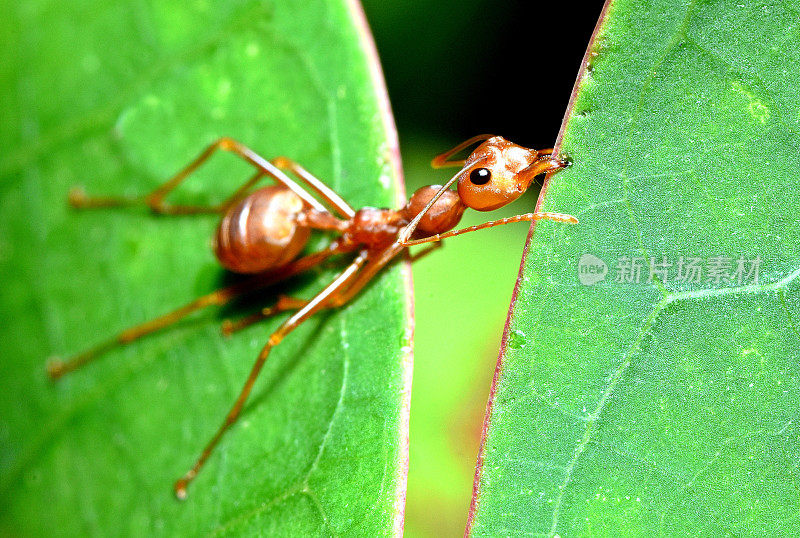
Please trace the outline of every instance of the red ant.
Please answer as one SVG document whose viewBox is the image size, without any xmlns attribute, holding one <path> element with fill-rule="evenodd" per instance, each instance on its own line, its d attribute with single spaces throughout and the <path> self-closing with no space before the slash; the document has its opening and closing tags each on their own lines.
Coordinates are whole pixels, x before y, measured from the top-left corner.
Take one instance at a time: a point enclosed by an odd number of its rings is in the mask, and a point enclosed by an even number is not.
<svg viewBox="0 0 800 538">
<path fill-rule="evenodd" d="M 233 272 L 253 275 L 251 279 L 211 292 L 174 311 L 125 330 L 113 338 L 67 360 L 51 360 L 47 366 L 50 377 L 55 380 L 118 345 L 125 344 L 174 323 L 193 312 L 211 305 L 223 305 L 238 296 L 305 271 L 334 255 L 355 252 L 355 259 L 329 284 L 310 300 L 280 296 L 275 305 L 238 321 L 222 324 L 225 335 L 283 311 L 296 311 L 274 331 L 259 354 L 242 390 L 218 430 L 208 443 L 191 469 L 173 485 L 178 499 L 186 498 L 186 488 L 204 464 L 227 429 L 235 422 L 271 349 L 278 345 L 286 335 L 319 310 L 343 306 L 367 284 L 376 273 L 408 246 L 431 242 L 493 226 L 540 219 L 577 223 L 576 217 L 557 213 L 527 213 L 453 231 L 467 207 L 482 211 L 498 209 L 521 196 L 537 175 L 562 168 L 566 164 L 552 156 L 552 150 L 535 151 L 512 143 L 499 136 L 478 135 L 433 158 L 432 167 L 462 167 L 444 186 L 430 185 L 417 190 L 402 209 L 395 210 L 366 207 L 355 212 L 338 194 L 295 162 L 282 156 L 269 161 L 231 138 L 220 138 L 170 180 L 142 198 L 89 197 L 81 190 L 72 190 L 68 201 L 76 208 L 118 207 L 144 204 L 157 214 L 217 213 L 223 215 L 214 240 L 215 255 L 223 266 Z M 256 174 L 218 206 L 170 205 L 163 199 L 219 149 L 232 152 L 257 168 Z M 341 234 L 324 249 L 298 258 L 313 230 L 335 231 Z M 449 160 L 455 154 L 478 142 L 483 142 L 464 160 Z M 271 176 L 278 184 L 247 192 L 265 175 Z M 333 210 L 328 209 L 282 170 L 290 171 Z M 457 192 L 448 188 L 458 180 Z"/>
</svg>

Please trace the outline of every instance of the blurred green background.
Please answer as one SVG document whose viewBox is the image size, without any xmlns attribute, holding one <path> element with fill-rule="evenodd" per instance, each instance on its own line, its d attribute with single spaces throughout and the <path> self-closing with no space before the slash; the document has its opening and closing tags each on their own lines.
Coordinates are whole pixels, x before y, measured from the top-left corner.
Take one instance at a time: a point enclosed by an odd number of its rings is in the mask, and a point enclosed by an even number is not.
<svg viewBox="0 0 800 538">
<path fill-rule="evenodd" d="M 484 0 L 443 0 L 423 2 L 362 1 L 378 47 L 400 138 L 408 194 L 423 185 L 448 180 L 448 170 L 433 171 L 428 164 L 433 156 L 478 133 L 495 133 L 527 147 L 550 147 L 554 143 L 584 51 L 604 2 L 579 3 L 569 0 L 552 7 L 536 2 L 491 2 Z M 471 488 L 484 411 L 505 320 L 520 263 L 528 227 L 520 223 L 447 240 L 444 248 L 414 264 L 416 326 L 411 426 L 411 446 L 405 536 L 456 536 L 462 534 L 471 497 Z M 534 189 L 509 207 L 487 214 L 468 212 L 461 224 L 470 225 L 503 216 L 532 211 L 539 193 Z"/>
</svg>

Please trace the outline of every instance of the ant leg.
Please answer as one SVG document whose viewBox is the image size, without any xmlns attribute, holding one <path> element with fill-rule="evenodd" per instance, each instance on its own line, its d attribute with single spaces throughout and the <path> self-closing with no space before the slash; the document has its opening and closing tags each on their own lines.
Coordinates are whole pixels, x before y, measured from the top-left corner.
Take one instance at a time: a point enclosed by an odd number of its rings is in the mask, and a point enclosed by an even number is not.
<svg viewBox="0 0 800 538">
<path fill-rule="evenodd" d="M 463 167 L 465 163 L 465 160 L 449 160 L 450 157 L 471 145 L 477 142 L 483 141 L 493 137 L 495 135 L 487 134 L 481 134 L 473 137 L 459 144 L 453 148 L 443 153 L 438 155 L 432 160 L 431 165 L 433 168 L 452 167 Z"/>
<path fill-rule="evenodd" d="M 47 363 L 47 371 L 50 378 L 56 380 L 68 373 L 90 362 L 115 347 L 127 344 L 175 323 L 195 312 L 210 306 L 227 304 L 231 300 L 248 292 L 262 288 L 307 270 L 335 254 L 346 252 L 350 249 L 335 241 L 325 249 L 296 260 L 273 272 L 258 275 L 248 280 L 219 289 L 200 297 L 181 307 L 168 313 L 127 329 L 110 339 L 65 360 L 54 358 Z"/>
<path fill-rule="evenodd" d="M 193 160 L 175 175 L 163 184 L 144 196 L 135 198 L 113 197 L 89 197 L 81 188 L 73 188 L 69 195 L 69 202 L 73 207 L 81 208 L 123 207 L 137 205 L 147 205 L 154 212 L 164 214 L 179 214 L 220 213 L 229 206 L 231 202 L 241 196 L 264 175 L 264 171 L 260 171 L 239 188 L 232 196 L 221 204 L 216 206 L 174 205 L 164 203 L 164 198 L 214 154 L 216 150 L 224 145 L 224 139 L 220 139 L 207 147 Z"/>
<path fill-rule="evenodd" d="M 297 177 L 302 180 L 313 190 L 335 209 L 339 214 L 347 219 L 351 219 L 355 214 L 353 208 L 345 201 L 332 189 L 323 182 L 317 178 L 296 162 L 286 157 L 280 156 L 270 160 L 272 164 L 281 169 L 290 171 Z"/>
<path fill-rule="evenodd" d="M 280 295 L 275 305 L 263 309 L 238 320 L 224 320 L 222 326 L 222 332 L 226 337 L 254 324 L 285 311 L 293 310 L 297 310 L 305 306 L 309 300 Z M 364 285 L 357 286 L 354 284 L 344 292 L 333 296 L 330 301 L 326 306 L 332 308 L 347 303 Z M 443 242 L 437 242 L 412 255 L 409 259 L 412 263 L 421 259 L 443 246 Z"/>
<path fill-rule="evenodd" d="M 47 370 L 49 377 L 53 380 L 57 380 L 64 375 L 90 362 L 111 349 L 118 346 L 124 345 L 173 324 L 194 312 L 213 305 L 221 305 L 225 304 L 237 296 L 260 287 L 260 283 L 253 279 L 243 283 L 234 285 L 219 289 L 200 297 L 181 307 L 168 313 L 127 329 L 110 339 L 65 360 L 57 358 L 51 358 L 47 364 Z"/>
<path fill-rule="evenodd" d="M 311 207 L 319 211 L 328 212 L 326 208 L 307 191 L 296 182 L 290 178 L 275 165 L 262 157 L 245 145 L 231 138 L 223 137 L 216 142 L 219 148 L 225 151 L 228 151 L 238 156 L 262 172 L 272 177 L 281 184 L 293 191 Z"/>
<path fill-rule="evenodd" d="M 335 294 L 342 288 L 348 286 L 368 259 L 367 251 L 362 251 L 360 255 L 335 279 L 304 306 L 283 323 L 270 337 L 258 356 L 240 393 L 216 433 L 207 444 L 190 470 L 173 485 L 176 496 L 180 499 L 186 499 L 188 485 L 195 477 L 215 448 L 224 434 L 237 420 L 259 374 L 266 361 L 271 350 L 281 342 L 285 336 L 326 305 L 330 297 Z"/>
<path fill-rule="evenodd" d="M 77 209 L 119 207 L 127 207 L 141 205 L 147 205 L 154 213 L 173 215 L 208 214 L 221 214 L 237 201 L 246 195 L 247 191 L 264 176 L 264 172 L 258 171 L 229 197 L 219 204 L 211 206 L 191 205 L 177 205 L 164 203 L 163 198 L 166 194 L 156 198 L 153 193 L 137 198 L 113 197 L 89 197 L 82 188 L 76 187 L 71 190 L 68 197 L 69 204 Z"/>
<path fill-rule="evenodd" d="M 417 239 L 402 240 L 399 244 L 405 247 L 415 245 L 436 241 L 446 238 L 483 229 L 501 225 L 524 221 L 547 220 L 576 224 L 578 223 L 578 219 L 572 215 L 549 212 L 542 212 L 538 213 L 528 213 L 491 221 L 477 225 Z"/>
<path fill-rule="evenodd" d="M 378 257 L 370 258 L 362 270 L 347 285 L 332 295 L 324 304 L 324 308 L 337 308 L 347 303 L 390 261 L 404 248 L 397 243 L 394 243 L 379 253 Z"/>
<path fill-rule="evenodd" d="M 223 137 L 211 144 L 183 169 L 162 185 L 143 197 L 137 198 L 105 197 L 89 197 L 81 189 L 75 189 L 70 193 L 69 200 L 74 207 L 83 208 L 114 207 L 146 204 L 156 213 L 173 214 L 218 213 L 226 209 L 234 198 L 241 195 L 264 175 L 268 175 L 297 194 L 311 207 L 320 211 L 327 211 L 325 207 L 296 182 L 290 178 L 277 167 L 246 146 L 231 138 Z M 256 168 L 259 172 L 254 176 L 230 198 L 218 206 L 175 206 L 164 203 L 164 198 L 218 150 L 228 151 L 235 154 Z"/>
<path fill-rule="evenodd" d="M 308 300 L 288 296 L 284 295 L 280 295 L 275 305 L 263 309 L 238 320 L 225 319 L 222 323 L 221 331 L 224 336 L 228 336 L 254 324 L 285 311 L 294 310 L 299 310 L 308 304 Z M 347 252 L 351 250 L 351 247 L 346 247 L 334 242 L 325 250 L 320 253 L 324 253 L 326 258 L 334 254 Z"/>
</svg>

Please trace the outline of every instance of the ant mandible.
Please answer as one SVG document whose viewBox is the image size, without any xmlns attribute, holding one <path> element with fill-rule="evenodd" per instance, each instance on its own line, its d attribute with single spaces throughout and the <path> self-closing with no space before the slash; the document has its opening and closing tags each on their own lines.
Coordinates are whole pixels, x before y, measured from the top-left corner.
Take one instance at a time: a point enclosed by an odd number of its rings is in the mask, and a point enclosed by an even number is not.
<svg viewBox="0 0 800 538">
<path fill-rule="evenodd" d="M 486 212 L 506 205 L 524 193 L 537 175 L 561 169 L 566 164 L 552 156 L 552 150 L 537 151 L 514 144 L 499 136 L 478 135 L 433 158 L 432 167 L 462 167 L 444 186 L 430 185 L 418 189 L 403 208 L 396 210 L 365 207 L 355 212 L 338 194 L 298 164 L 284 156 L 268 161 L 247 147 L 231 138 L 220 138 L 171 179 L 142 198 L 88 197 L 82 190 L 73 189 L 68 200 L 76 208 L 118 207 L 144 204 L 157 214 L 217 213 L 223 215 L 214 239 L 214 251 L 220 263 L 233 273 L 252 274 L 251 278 L 204 295 L 176 310 L 123 331 L 111 339 L 64 361 L 53 359 L 47 365 L 49 376 L 55 380 L 116 346 L 126 344 L 169 325 L 204 307 L 225 304 L 234 298 L 302 272 L 337 254 L 356 253 L 355 258 L 332 282 L 310 300 L 280 296 L 275 305 L 235 322 L 223 322 L 223 333 L 229 334 L 282 311 L 296 311 L 270 335 L 231 409 L 190 470 L 173 485 L 177 498 L 185 499 L 188 487 L 225 433 L 237 419 L 270 352 L 289 333 L 318 311 L 346 304 L 376 273 L 408 246 L 438 241 L 460 234 L 508 223 L 543 219 L 577 224 L 576 217 L 557 213 L 527 213 L 453 231 L 467 207 Z M 219 149 L 234 153 L 256 168 L 256 173 L 219 206 L 172 205 L 164 202 L 165 197 Z M 327 230 L 341 234 L 324 249 L 298 258 L 313 230 Z M 482 142 L 465 160 L 450 160 L 452 156 L 478 142 Z M 330 207 L 331 211 L 283 171 L 291 172 Z M 278 183 L 249 192 L 260 179 L 268 175 Z M 457 192 L 449 189 L 457 181 Z"/>
</svg>

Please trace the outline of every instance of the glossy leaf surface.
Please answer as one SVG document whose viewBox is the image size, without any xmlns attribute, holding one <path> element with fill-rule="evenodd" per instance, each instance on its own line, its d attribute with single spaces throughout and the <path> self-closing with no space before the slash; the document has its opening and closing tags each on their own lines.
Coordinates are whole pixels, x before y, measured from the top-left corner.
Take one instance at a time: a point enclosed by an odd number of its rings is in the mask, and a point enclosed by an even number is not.
<svg viewBox="0 0 800 538">
<path fill-rule="evenodd" d="M 370 38 L 355 1 L 269 2 L 243 0 L 223 3 L 49 2 L 6 3 L 2 32 L 0 103 L 6 112 L 0 126 L 0 357 L 0 535 L 294 535 L 317 534 L 388 535 L 401 529 L 405 490 L 410 347 L 408 294 L 401 264 L 391 267 L 345 309 L 317 316 L 288 337 L 273 353 L 239 422 L 229 432 L 181 504 L 172 497 L 172 484 L 192 463 L 233 402 L 255 358 L 279 320 L 271 320 L 225 339 L 218 332 L 222 318 L 235 318 L 272 303 L 279 291 L 307 298 L 329 281 L 343 264 L 334 262 L 284 287 L 276 287 L 241 305 L 207 311 L 159 334 L 112 352 L 53 386 L 44 376 L 47 356 L 75 353 L 129 326 L 161 314 L 229 281 L 208 248 L 215 217 L 156 217 L 144 209 L 72 211 L 65 202 L 70 186 L 83 185 L 90 194 L 143 194 L 163 182 L 220 135 L 239 139 L 266 157 L 287 155 L 302 163 L 354 205 L 395 206 L 402 194 L 395 136 Z M 218 202 L 253 172 L 233 156 L 220 154 L 176 192 L 171 201 L 189 203 Z"/>
<path fill-rule="evenodd" d="M 581 221 L 574 227 L 539 222 L 532 234 L 495 381 L 470 528 L 473 535 L 744 535 L 753 534 L 796 535 L 799 529 L 798 498 L 800 367 L 800 260 L 796 194 L 800 185 L 800 66 L 798 10 L 789 3 L 759 2 L 613 1 L 595 37 L 559 144 L 574 165 L 550 178 L 542 209 L 572 213 Z"/>
</svg>

